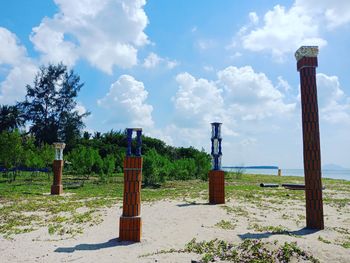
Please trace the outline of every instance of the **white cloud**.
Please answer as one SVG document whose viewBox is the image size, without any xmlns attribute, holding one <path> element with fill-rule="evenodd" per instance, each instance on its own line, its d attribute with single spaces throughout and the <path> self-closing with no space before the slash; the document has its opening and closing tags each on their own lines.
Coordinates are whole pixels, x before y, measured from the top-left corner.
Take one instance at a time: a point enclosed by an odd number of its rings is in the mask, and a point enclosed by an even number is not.
<svg viewBox="0 0 350 263">
<path fill-rule="evenodd" d="M 237 117 L 243 120 L 254 120 L 263 119 L 270 116 L 287 113 L 293 111 L 295 107 L 295 104 L 287 104 L 283 102 L 283 95 L 271 82 L 264 73 L 257 73 L 249 66 L 239 68 L 231 66 L 218 72 L 218 85 L 222 87 L 226 91 L 224 96 L 227 103 Z"/>
<path fill-rule="evenodd" d="M 259 23 L 259 19 L 258 15 L 254 12 L 250 12 L 249 15 L 249 19 L 252 24 L 257 24 Z"/>
<path fill-rule="evenodd" d="M 148 55 L 149 56 L 145 58 L 143 65 L 146 68 L 153 68 L 157 66 L 158 66 L 162 59 L 156 54 L 152 52 Z"/>
<path fill-rule="evenodd" d="M 277 88 L 280 89 L 284 90 L 286 92 L 290 91 L 292 89 L 288 82 L 285 80 L 284 80 L 282 76 L 278 76 L 277 80 L 278 78 L 278 81 Z"/>
<path fill-rule="evenodd" d="M 148 23 L 148 19 L 143 9 L 146 2 L 145 0 L 103 0 L 98 2 L 90 0 L 77 1 L 63 0 L 54 0 L 59 7 L 59 11 L 51 18 L 46 17 L 41 21 L 40 25 L 34 28 L 30 38 L 34 45 L 35 49 L 42 53 L 42 62 L 58 62 L 62 61 L 69 65 L 73 65 L 80 58 L 86 59 L 94 66 L 107 73 L 111 74 L 114 66 L 118 66 L 124 68 L 129 68 L 137 64 L 137 56 L 138 48 L 148 44 L 149 42 L 144 30 Z"/>
<path fill-rule="evenodd" d="M 313 45 L 324 46 L 327 42 L 320 37 L 319 26 L 313 18 L 307 14 L 302 7 L 294 6 L 287 11 L 284 6 L 276 5 L 273 9 L 268 11 L 264 16 L 264 26 L 256 28 L 242 36 L 243 48 L 253 51 L 270 51 L 276 58 L 281 59 L 286 52 L 294 52 L 300 45 Z"/>
<path fill-rule="evenodd" d="M 334 124 L 338 124 L 345 123 L 350 124 L 350 97 L 347 96 L 341 88 L 339 80 L 337 76 L 328 76 L 322 73 L 317 74 L 318 96 L 318 100 L 320 111 L 320 118 L 330 123 Z"/>
<path fill-rule="evenodd" d="M 210 135 L 204 132 L 210 128 L 210 123 L 214 121 L 219 121 L 224 123 L 223 127 L 223 135 L 229 137 L 233 136 L 239 138 L 244 141 L 246 137 L 250 138 L 250 133 L 256 133 L 257 128 L 256 123 L 262 126 L 266 125 L 271 126 L 271 123 L 279 117 L 287 118 L 289 113 L 294 112 L 295 107 L 295 103 L 289 104 L 283 101 L 284 97 L 283 93 L 269 80 L 265 74 L 256 72 L 249 66 L 239 68 L 231 66 L 219 71 L 215 80 L 210 80 L 202 78 L 196 78 L 187 72 L 177 75 L 176 80 L 179 86 L 178 90 L 173 100 L 175 111 L 175 116 L 174 123 L 165 128 L 164 132 L 176 142 L 180 141 L 184 145 L 194 145 L 197 147 L 207 146 Z"/>
<path fill-rule="evenodd" d="M 26 93 L 26 84 L 30 84 L 33 82 L 35 74 L 37 73 L 37 67 L 33 61 L 27 57 L 27 52 L 25 47 L 20 44 L 15 34 L 12 33 L 8 30 L 6 28 L 0 27 L 0 65 L 5 65 L 9 66 L 9 69 L 4 80 L 0 84 L 0 104 L 12 104 L 19 100 L 23 100 Z"/>
<path fill-rule="evenodd" d="M 0 104 L 12 104 L 17 101 L 24 100 L 26 93 L 26 84 L 32 84 L 33 81 L 38 69 L 34 64 L 28 63 L 27 64 L 19 65 L 15 66 L 12 68 L 4 81 L 0 83 Z"/>
<path fill-rule="evenodd" d="M 87 111 L 84 105 L 80 102 L 78 102 L 75 108 L 75 110 L 77 110 L 79 115 L 85 114 Z"/>
<path fill-rule="evenodd" d="M 333 1 L 325 0 L 307 0 L 309 1 L 301 0 L 296 0 L 295 5 L 300 7 L 313 16 L 317 16 L 321 19 L 325 19 L 327 27 L 331 30 L 337 27 L 341 26 L 350 22 L 350 2 L 347 0 L 331 0 Z"/>
<path fill-rule="evenodd" d="M 280 5 L 273 6 L 275 7 L 264 14 L 264 24 L 259 27 L 258 25 L 257 15 L 253 12 L 249 13 L 250 25 L 243 26 L 236 36 L 242 39 L 243 48 L 253 51 L 266 51 L 271 52 L 276 59 L 282 61 L 285 53 L 293 52 L 302 45 L 317 45 L 322 47 L 327 44 L 326 40 L 322 38 L 321 33 L 322 29 L 325 28 L 332 30 L 340 26 L 350 23 L 350 1 L 346 0 L 337 0 L 333 1 L 323 0 L 296 0 L 289 9 Z M 257 26 L 248 31 L 253 23 Z"/>
<path fill-rule="evenodd" d="M 16 64 L 20 64 L 25 57 L 26 55 L 26 48 L 20 45 L 16 35 L 11 32 L 5 28 L 1 27 L 0 28 L 0 64 L 9 64 L 11 65 Z"/>
<path fill-rule="evenodd" d="M 152 52 L 144 59 L 143 67 L 148 68 L 146 69 L 154 68 L 158 66 L 162 63 L 169 69 L 173 69 L 175 67 L 179 65 L 179 63 L 178 62 L 174 60 L 170 60 L 167 58 L 162 58 L 160 57 L 156 54 Z"/>
<path fill-rule="evenodd" d="M 205 79 L 195 79 L 191 74 L 187 73 L 177 74 L 176 80 L 179 85 L 179 88 L 176 95 L 173 99 L 176 112 L 180 117 L 182 122 L 186 123 L 186 126 L 199 125 L 215 121 L 220 117 L 224 102 L 224 101 L 221 95 L 222 90 L 218 89 L 214 82 L 209 81 Z"/>
<path fill-rule="evenodd" d="M 168 69 L 172 69 L 176 67 L 180 64 L 178 61 L 174 60 L 168 60 L 167 58 L 166 63 L 166 65 Z"/>
<path fill-rule="evenodd" d="M 117 81 L 113 83 L 104 98 L 98 100 L 98 105 L 108 110 L 105 115 L 110 118 L 110 122 L 121 125 L 127 125 L 137 127 L 153 127 L 153 122 L 152 115 L 153 107 L 145 102 L 148 96 L 148 94 L 143 83 L 134 79 L 134 77 L 127 75 L 121 75 Z"/>
</svg>

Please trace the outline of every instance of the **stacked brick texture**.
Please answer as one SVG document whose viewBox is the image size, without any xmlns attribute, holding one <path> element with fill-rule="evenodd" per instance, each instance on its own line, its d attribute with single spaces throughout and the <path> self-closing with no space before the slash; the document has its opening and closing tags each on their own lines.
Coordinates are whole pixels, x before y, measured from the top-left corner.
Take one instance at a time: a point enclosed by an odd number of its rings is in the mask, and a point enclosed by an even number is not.
<svg viewBox="0 0 350 263">
<path fill-rule="evenodd" d="M 142 221 L 140 216 L 141 212 L 141 194 L 142 172 L 142 157 L 125 157 L 124 162 L 124 183 L 123 206 L 123 213 L 120 218 L 119 233 L 119 237 L 121 240 L 128 241 L 140 242 L 141 238 L 142 226 Z"/>
<path fill-rule="evenodd" d="M 54 172 L 53 184 L 51 187 L 51 195 L 59 195 L 63 194 L 62 176 L 63 166 L 63 160 L 54 160 L 53 163 L 53 174 Z"/>
<path fill-rule="evenodd" d="M 212 170 L 210 171 L 209 172 L 209 203 L 212 204 L 224 204 L 225 202 L 225 188 L 224 171 L 220 170 Z"/>
<path fill-rule="evenodd" d="M 316 68 L 318 64 L 317 57 L 302 57 L 297 63 L 297 68 L 300 73 L 301 93 L 302 116 L 303 138 L 303 150 L 304 160 L 305 182 L 306 210 L 306 222 L 307 228 L 318 229 L 324 229 L 323 203 L 322 196 L 321 165 L 320 143 L 318 110 L 316 76 Z"/>
</svg>

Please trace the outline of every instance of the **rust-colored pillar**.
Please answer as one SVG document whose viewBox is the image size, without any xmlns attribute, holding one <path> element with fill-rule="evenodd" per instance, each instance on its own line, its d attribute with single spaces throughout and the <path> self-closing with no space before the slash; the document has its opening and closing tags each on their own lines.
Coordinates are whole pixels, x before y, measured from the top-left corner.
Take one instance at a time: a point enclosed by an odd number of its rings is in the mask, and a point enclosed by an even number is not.
<svg viewBox="0 0 350 263">
<path fill-rule="evenodd" d="M 225 188 L 224 171 L 220 170 L 212 170 L 210 171 L 209 172 L 209 203 L 212 204 L 224 204 L 225 202 Z"/>
<path fill-rule="evenodd" d="M 221 170 L 221 156 L 222 158 L 221 144 L 222 140 L 221 135 L 221 127 L 222 123 L 215 122 L 211 123 L 212 129 L 211 145 L 212 165 L 212 170 L 209 171 L 209 204 L 225 204 L 225 186 L 224 171 Z"/>
<path fill-rule="evenodd" d="M 295 56 L 297 60 L 297 69 L 300 73 L 301 98 L 302 114 L 303 142 L 304 170 L 306 206 L 306 224 L 307 228 L 318 229 L 324 229 L 323 203 L 322 196 L 321 163 L 319 124 L 316 77 L 316 68 L 318 65 L 317 57 L 318 53 L 318 46 L 302 46 L 296 51 Z"/>
<path fill-rule="evenodd" d="M 63 194 L 62 176 L 63 166 L 63 160 L 54 160 L 53 163 L 53 172 L 54 176 L 53 180 L 53 184 L 51 187 L 51 195 L 59 195 Z"/>
<path fill-rule="evenodd" d="M 124 160 L 124 183 L 123 206 L 123 213 L 120 218 L 119 231 L 119 239 L 125 241 L 129 241 L 140 242 L 141 238 L 142 227 L 141 212 L 141 195 L 142 173 L 142 168 L 143 160 L 141 156 L 141 129 L 127 129 L 128 142 L 128 146 L 127 155 Z M 132 134 L 133 130 L 137 132 L 137 149 L 136 156 L 131 156 L 131 146 Z"/>
<path fill-rule="evenodd" d="M 53 180 L 53 184 L 51 187 L 51 195 L 59 195 L 63 194 L 62 176 L 63 168 L 63 149 L 65 148 L 65 144 L 63 143 L 54 143 L 55 151 L 55 159 L 53 162 L 53 173 L 54 177 Z"/>
</svg>

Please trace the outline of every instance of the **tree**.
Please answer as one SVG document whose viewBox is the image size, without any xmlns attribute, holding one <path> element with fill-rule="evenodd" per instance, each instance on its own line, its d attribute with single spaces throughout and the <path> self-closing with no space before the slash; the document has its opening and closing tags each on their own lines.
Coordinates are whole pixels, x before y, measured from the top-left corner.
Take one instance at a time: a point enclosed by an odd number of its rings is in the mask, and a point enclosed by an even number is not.
<svg viewBox="0 0 350 263">
<path fill-rule="evenodd" d="M 71 151 L 66 157 L 66 161 L 67 160 L 72 163 L 71 164 L 73 170 L 76 174 L 83 175 L 84 175 L 88 180 L 91 173 L 94 172 L 99 173 L 103 171 L 103 162 L 97 150 L 90 147 L 86 147 L 80 146 Z"/>
<path fill-rule="evenodd" d="M 150 149 L 144 157 L 143 164 L 143 181 L 145 185 L 155 185 L 164 182 L 170 173 L 171 167 L 170 161 L 165 157 L 161 155 L 154 149 Z"/>
<path fill-rule="evenodd" d="M 75 100 L 80 90 L 84 84 L 80 82 L 80 77 L 73 72 L 73 70 L 68 71 L 66 66 L 61 63 L 56 65 L 42 66 L 34 79 L 34 86 L 27 85 L 27 94 L 24 102 L 18 104 L 23 110 L 25 114 L 26 120 L 31 121 L 30 133 L 35 136 L 37 145 L 44 143 L 51 144 L 56 141 L 65 141 L 68 147 L 72 147 L 74 143 L 79 136 L 81 130 L 84 126 L 82 119 L 90 113 L 88 112 L 80 114 L 76 108 L 77 104 Z"/>
<path fill-rule="evenodd" d="M 23 115 L 20 109 L 16 106 L 1 105 L 0 108 L 0 132 L 5 131 L 12 131 L 19 128 L 23 126 L 25 121 L 23 117 Z"/>
<path fill-rule="evenodd" d="M 17 167 L 21 163 L 23 156 L 23 152 L 22 141 L 20 133 L 16 130 L 12 132 L 4 131 L 0 134 L 0 163 L 4 165 L 5 168 L 9 169 Z"/>
</svg>

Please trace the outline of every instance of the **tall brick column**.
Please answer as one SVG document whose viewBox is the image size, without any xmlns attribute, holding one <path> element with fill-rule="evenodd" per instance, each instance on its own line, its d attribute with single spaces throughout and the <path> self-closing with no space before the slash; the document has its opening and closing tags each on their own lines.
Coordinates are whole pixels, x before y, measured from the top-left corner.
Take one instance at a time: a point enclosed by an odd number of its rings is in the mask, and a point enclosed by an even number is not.
<svg viewBox="0 0 350 263">
<path fill-rule="evenodd" d="M 324 229 L 323 203 L 322 196 L 321 165 L 320 143 L 319 126 L 318 106 L 317 97 L 316 72 L 316 68 L 318 65 L 317 57 L 318 53 L 318 46 L 302 46 L 296 51 L 295 55 L 297 62 L 297 69 L 300 73 L 301 98 L 302 112 L 303 142 L 304 170 L 306 206 L 306 222 L 307 228 L 318 229 Z"/>
<path fill-rule="evenodd" d="M 63 194 L 62 176 L 63 168 L 63 149 L 65 148 L 65 144 L 63 143 L 54 143 L 55 151 L 55 159 L 53 162 L 53 173 L 54 177 L 53 180 L 53 184 L 51 187 L 51 195 L 59 195 Z"/>
<path fill-rule="evenodd" d="M 209 204 L 225 204 L 225 188 L 224 171 L 221 170 L 221 158 L 222 154 L 221 149 L 221 140 L 222 142 L 221 133 L 221 123 L 215 123 L 211 123 L 212 127 L 212 135 L 211 139 L 212 145 L 211 149 L 212 161 L 212 169 L 209 173 Z"/>
<path fill-rule="evenodd" d="M 123 213 L 120 218 L 119 231 L 119 236 L 120 240 L 127 241 L 131 241 L 140 242 L 141 238 L 142 227 L 141 212 L 141 194 L 142 172 L 142 164 L 143 160 L 141 156 L 141 140 L 142 130 L 138 128 L 131 129 L 126 129 L 128 142 L 127 155 L 124 160 L 124 183 L 123 206 Z M 131 146 L 132 144 L 132 134 L 135 130 L 137 134 L 137 145 L 136 156 L 132 156 Z"/>
</svg>

